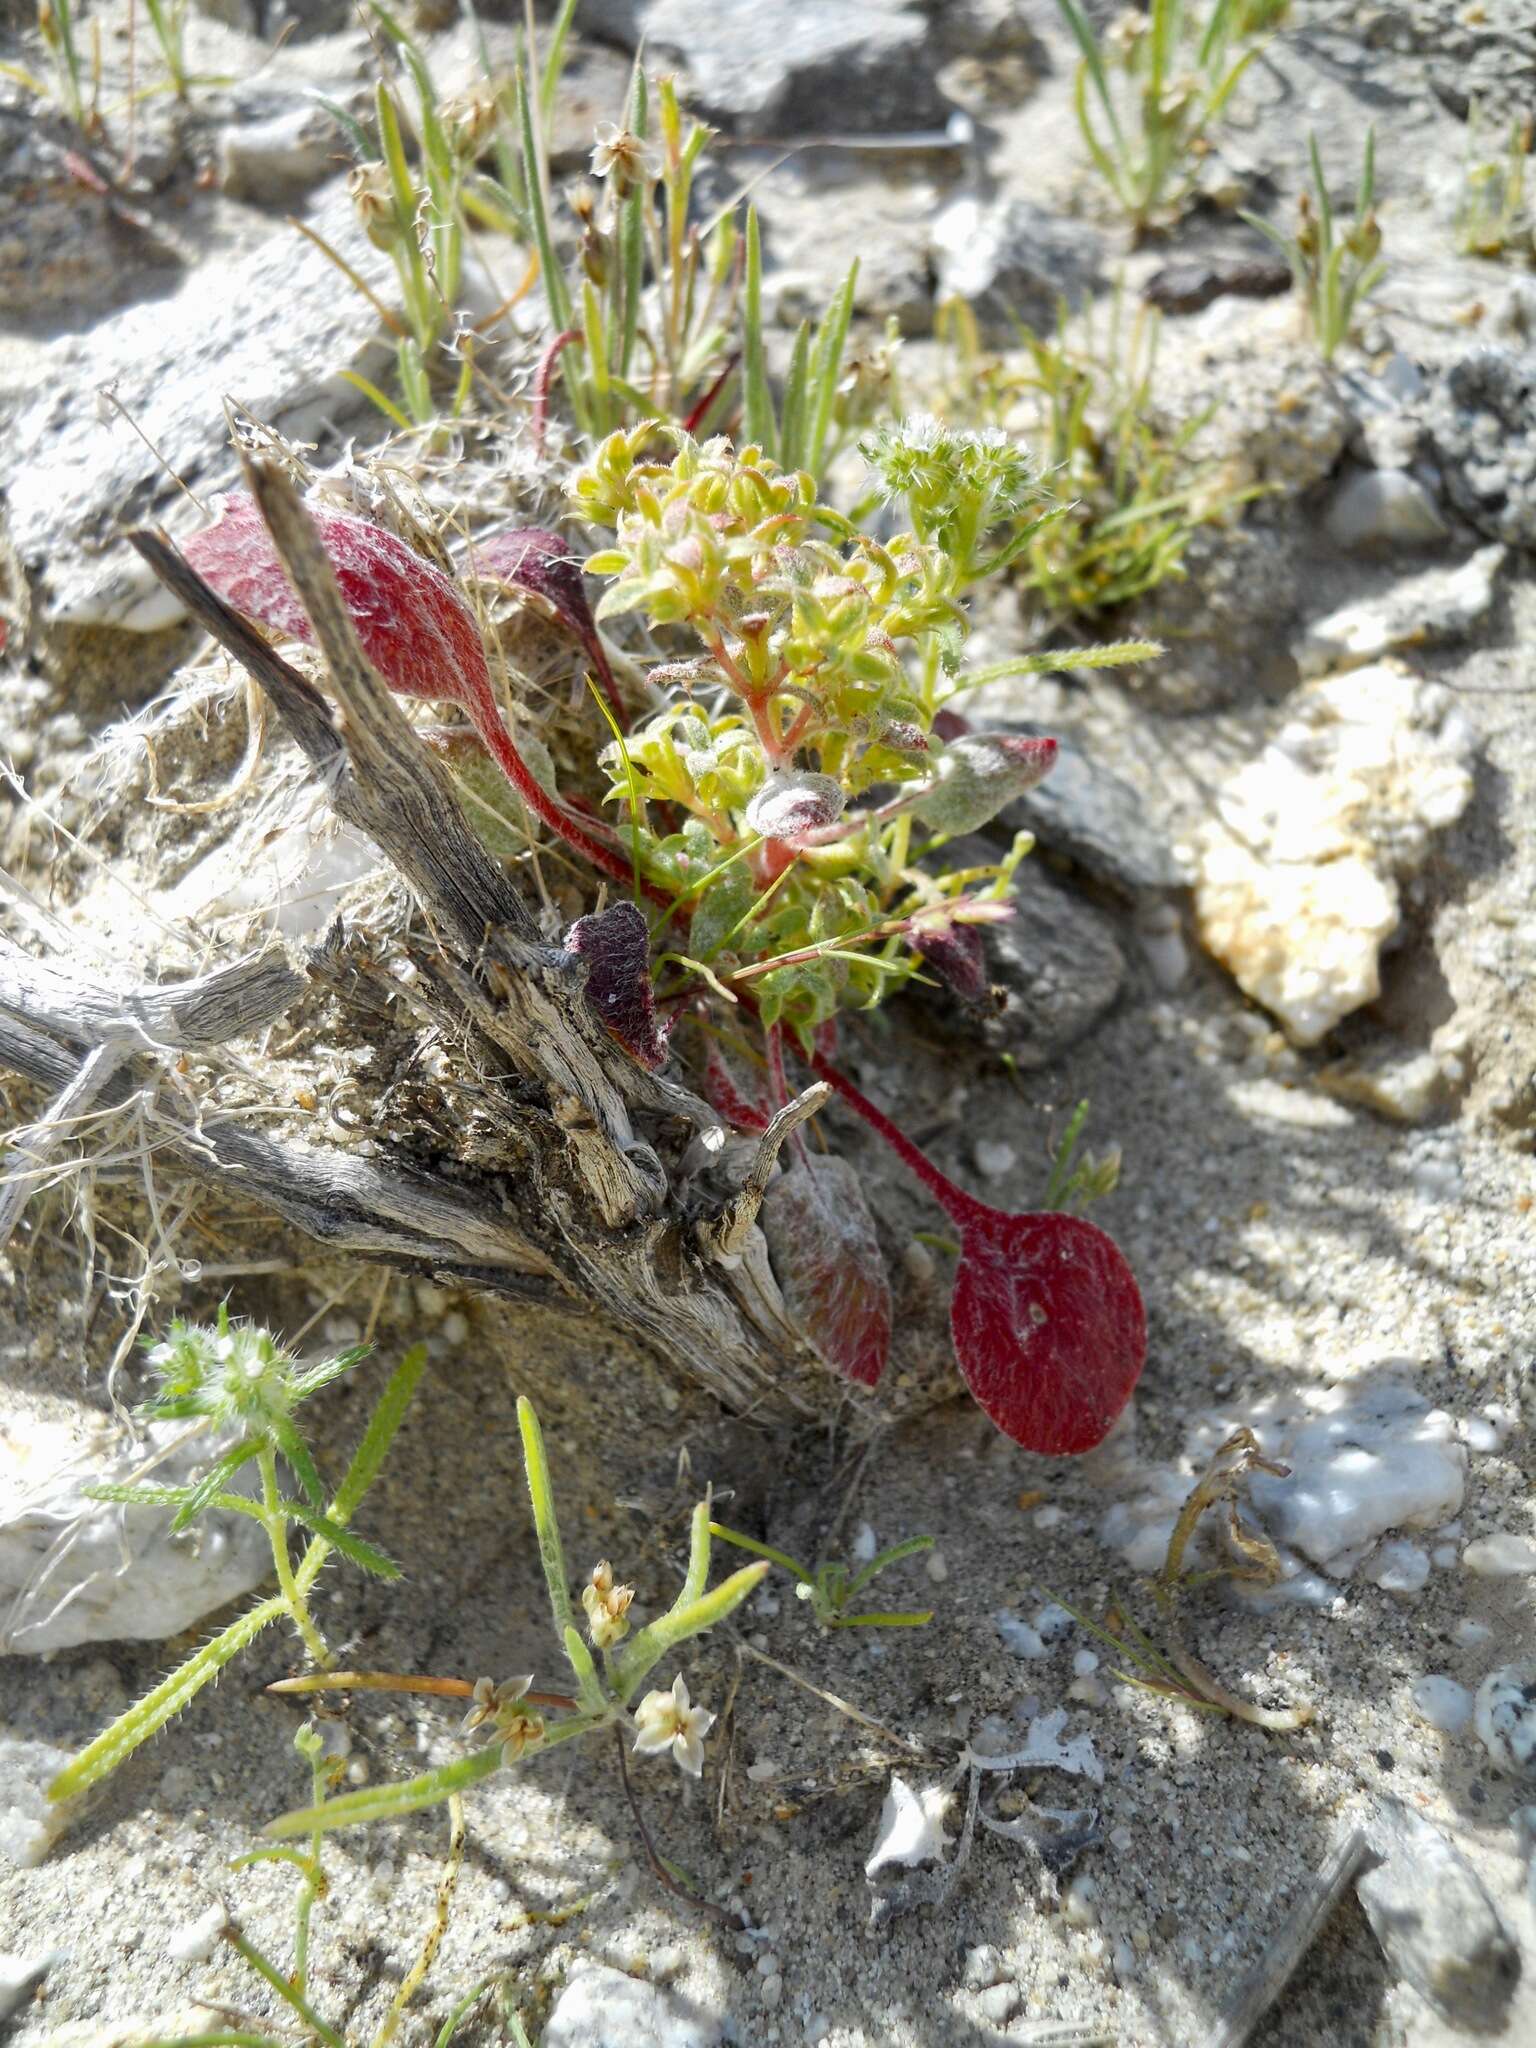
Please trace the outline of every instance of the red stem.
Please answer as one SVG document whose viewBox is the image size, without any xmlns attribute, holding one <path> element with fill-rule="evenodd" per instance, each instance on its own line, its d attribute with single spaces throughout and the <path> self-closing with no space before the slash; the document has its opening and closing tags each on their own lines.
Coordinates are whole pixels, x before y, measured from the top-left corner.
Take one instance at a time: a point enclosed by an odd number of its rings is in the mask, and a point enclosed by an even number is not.
<svg viewBox="0 0 1536 2048">
<path fill-rule="evenodd" d="M 562 839 L 612 879 L 629 886 L 634 880 L 634 868 L 619 852 L 583 830 L 539 784 L 515 748 L 487 685 L 472 683 L 466 686 L 463 702 L 478 735 L 528 808 Z M 670 906 L 673 899 L 665 892 L 641 878 L 641 890 L 659 904 Z"/>
<path fill-rule="evenodd" d="M 926 1187 L 953 1223 L 963 1232 L 985 1224 L 997 1213 L 952 1182 L 903 1131 L 862 1093 L 851 1080 L 819 1053 L 811 1054 L 808 1063 L 814 1074 L 834 1088 L 857 1114 L 869 1124 Z"/>
<path fill-rule="evenodd" d="M 684 431 L 692 434 L 708 415 L 716 399 L 736 367 L 740 353 L 732 353 L 724 368 L 682 422 Z"/>
</svg>

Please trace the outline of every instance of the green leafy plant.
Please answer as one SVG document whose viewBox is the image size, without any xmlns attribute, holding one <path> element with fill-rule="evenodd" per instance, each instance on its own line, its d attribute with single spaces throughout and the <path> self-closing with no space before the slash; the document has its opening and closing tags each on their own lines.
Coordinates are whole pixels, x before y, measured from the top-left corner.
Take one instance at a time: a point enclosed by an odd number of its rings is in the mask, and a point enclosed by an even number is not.
<svg viewBox="0 0 1536 2048">
<path fill-rule="evenodd" d="M 100 1485 L 87 1490 L 98 1500 L 171 1510 L 173 1530 L 186 1530 L 211 1508 L 256 1519 L 269 1539 L 278 1591 L 241 1615 L 108 1726 L 53 1780 L 49 1797 L 63 1800 L 104 1778 L 185 1707 L 267 1627 L 287 1619 L 317 1664 L 329 1665 L 332 1655 L 314 1619 L 308 1596 L 333 1552 L 387 1580 L 399 1576 L 399 1566 L 347 1526 L 384 1463 L 425 1364 L 425 1347 L 409 1350 L 386 1384 L 339 1488 L 329 1495 L 293 1415 L 302 1404 L 358 1364 L 365 1352 L 353 1349 L 305 1369 L 264 1328 L 233 1321 L 223 1309 L 212 1328 L 178 1321 L 148 1355 L 161 1392 L 144 1410 L 149 1418 L 200 1420 L 234 1436 L 200 1480 L 187 1486 Z M 245 1466 L 255 1465 L 260 1487 L 254 1497 L 230 1488 Z M 290 1554 L 290 1529 L 306 1530 L 310 1538 L 297 1565 Z M 299 1486 L 299 1498 L 282 1492 L 279 1461 L 287 1465 Z"/>
<path fill-rule="evenodd" d="M 1071 323 L 1063 307 L 1054 335 L 1018 330 L 1026 366 L 983 351 L 974 317 L 962 301 L 950 301 L 939 311 L 938 334 L 948 346 L 948 369 L 941 402 L 948 416 L 1014 427 L 1060 501 L 1059 514 L 1032 533 L 1012 572 L 1019 585 L 1037 594 L 1049 620 L 1094 616 L 1183 575 L 1183 558 L 1199 526 L 1228 518 L 1257 491 L 1223 487 L 1216 465 L 1199 461 L 1191 446 L 1211 414 L 1208 409 L 1173 427 L 1159 411 L 1157 368 L 1160 325 L 1157 313 L 1140 305 L 1127 318 L 1124 292 L 1114 293 L 1101 330 L 1090 310 Z"/>
<path fill-rule="evenodd" d="M 1480 112 L 1474 104 L 1468 124 L 1468 152 L 1456 214 L 1457 242 L 1464 254 L 1495 257 L 1515 252 L 1536 256 L 1536 223 L 1527 195 L 1527 160 L 1532 147 L 1533 123 L 1531 116 L 1511 121 L 1502 152 L 1491 153 L 1484 137 Z"/>
<path fill-rule="evenodd" d="M 1246 213 L 1242 217 L 1262 233 L 1287 257 L 1322 358 L 1330 362 L 1350 333 L 1358 308 L 1385 275 L 1386 264 L 1380 260 L 1383 238 L 1374 207 L 1375 177 L 1374 128 L 1368 128 L 1351 221 L 1341 233 L 1327 187 L 1315 136 L 1308 136 L 1312 189 L 1300 194 L 1296 229 L 1289 237 L 1260 217 Z"/>
<path fill-rule="evenodd" d="M 313 2003 L 310 1976 L 312 1918 L 315 1906 L 327 1897 L 330 1885 L 323 1861 L 323 1835 L 317 1830 L 306 1848 L 270 1844 L 236 1858 L 230 1867 L 237 1871 L 260 1863 L 285 1862 L 297 1873 L 293 1965 L 286 1973 L 251 1941 L 234 1918 L 226 1915 L 218 1935 L 285 2006 L 303 2032 L 303 2039 L 330 2048 L 362 2048 L 362 2043 L 322 2016 Z M 368 2041 L 368 2048 L 387 2048 L 397 2037 L 405 2010 L 428 1974 L 446 1931 L 463 1855 L 465 1835 L 461 1802 L 451 1804 L 449 1853 L 438 1889 L 434 1916 L 418 1957 L 399 1983 L 383 2021 Z M 323 1739 L 308 1721 L 295 1734 L 294 1747 L 309 1767 L 313 1803 L 323 1805 L 342 1767 L 341 1759 L 327 1756 Z M 291 2048 L 292 2036 L 224 2029 L 147 2044 L 147 2048 Z M 492 1984 L 484 1980 L 461 1998 L 435 2037 L 434 2048 L 447 2048 Z"/>
<path fill-rule="evenodd" d="M 47 52 L 52 72 L 52 81 L 39 77 L 21 64 L 0 61 L 0 74 L 10 78 L 41 100 L 52 99 L 84 135 L 98 134 L 102 125 L 95 101 L 94 86 L 88 98 L 86 69 L 76 39 L 76 23 L 72 0 L 37 0 L 36 22 L 39 38 Z"/>
<path fill-rule="evenodd" d="M 671 461 L 658 459 L 654 424 L 609 436 L 573 480 L 570 499 L 579 516 L 613 531 L 613 544 L 588 558 L 589 572 L 614 579 L 597 616 L 639 612 L 654 629 L 683 634 L 693 649 L 650 670 L 673 700 L 604 754 L 623 841 L 646 890 L 688 934 L 673 940 L 671 989 L 704 983 L 736 1001 L 745 989 L 765 1025 L 789 1025 L 805 1042 L 844 1005 L 873 1006 L 928 964 L 944 977 L 948 959 L 974 950 L 966 929 L 1008 915 L 1005 897 L 1026 841 L 996 862 L 935 875 L 914 862 L 913 824 L 942 837 L 973 831 L 1047 770 L 1052 743 L 972 735 L 945 745 L 932 735 L 936 714 L 973 683 L 1052 665 L 1031 657 L 964 675 L 958 661 L 969 623 L 961 599 L 974 584 L 1014 562 L 1052 511 L 1033 464 L 999 433 L 967 434 L 923 417 L 875 430 L 863 448 L 880 490 L 910 522 L 888 545 L 857 529 L 819 498 L 809 472 L 787 472 L 758 448 L 668 431 Z M 1135 661 L 1152 649 L 1129 645 L 1096 651 L 1104 662 Z"/>
<path fill-rule="evenodd" d="M 274 1690 L 306 1692 L 331 1689 L 403 1690 L 470 1699 L 464 1732 L 488 1726 L 492 1739 L 464 1758 L 405 1782 L 373 1786 L 284 1815 L 265 1830 L 272 1838 L 313 1837 L 333 1828 L 398 1817 L 452 1799 L 506 1766 L 513 1766 L 570 1740 L 614 1733 L 628 1786 L 626 1737 L 640 1755 L 668 1753 L 692 1776 L 702 1772 L 703 1740 L 715 1716 L 692 1702 L 680 1672 L 668 1690 L 652 1690 L 636 1703 L 636 1694 L 653 1669 L 686 1641 L 726 1620 L 770 1569 L 766 1561 L 744 1567 L 710 1591 L 711 1525 L 707 1500 L 693 1513 L 689 1557 L 682 1588 L 670 1609 L 630 1635 L 632 1588 L 617 1583 L 606 1561 L 594 1568 L 582 1590 L 585 1638 L 577 1624 L 541 1429 L 531 1403 L 519 1399 L 518 1417 L 534 1527 L 555 1633 L 576 1685 L 574 1694 L 535 1692 L 531 1675 L 502 1682 L 410 1677 L 376 1673 L 326 1673 L 283 1682 Z"/>
<path fill-rule="evenodd" d="M 1144 12 L 1125 10 L 1100 34 L 1080 0 L 1057 0 L 1081 54 L 1074 95 L 1078 123 L 1093 161 L 1139 238 L 1155 223 L 1174 215 L 1188 197 L 1210 137 L 1267 34 L 1287 10 L 1275 0 L 1215 0 L 1207 12 L 1189 0 L 1152 0 Z"/>
<path fill-rule="evenodd" d="M 809 1569 L 774 1547 L 712 1521 L 711 1535 L 781 1566 L 797 1580 L 796 1596 L 810 1604 L 815 1620 L 825 1628 L 921 1626 L 932 1620 L 933 1611 L 847 1611 L 851 1604 L 889 1567 L 908 1557 L 930 1550 L 936 1540 L 930 1536 L 917 1536 L 888 1547 L 859 1569 L 833 1561 Z"/>
</svg>

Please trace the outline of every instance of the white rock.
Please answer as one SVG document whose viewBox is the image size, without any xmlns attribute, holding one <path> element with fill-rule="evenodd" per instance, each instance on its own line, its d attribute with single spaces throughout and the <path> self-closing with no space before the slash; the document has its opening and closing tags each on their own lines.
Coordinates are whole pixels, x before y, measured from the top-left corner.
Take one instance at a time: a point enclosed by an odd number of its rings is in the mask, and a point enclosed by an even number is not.
<svg viewBox="0 0 1536 2048">
<path fill-rule="evenodd" d="M 1315 1044 L 1343 1017 L 1380 994 L 1379 953 L 1399 922 L 1398 880 L 1423 863 L 1434 833 L 1457 820 L 1471 796 L 1471 733 L 1446 696 L 1392 664 L 1380 664 L 1310 686 L 1292 699 L 1292 716 L 1276 738 L 1217 792 L 1217 814 L 1197 838 L 1196 916 L 1202 942 L 1301 1045 Z"/>
<path fill-rule="evenodd" d="M 1385 1591 L 1402 1594 L 1413 1594 L 1422 1590 L 1430 1575 L 1430 1557 L 1423 1548 L 1400 1539 L 1393 1539 L 1381 1543 L 1362 1569 L 1362 1576 Z"/>
<path fill-rule="evenodd" d="M 985 1754 L 991 1768 L 1021 1769 L 1035 1767 L 1054 1768 L 1100 1783 L 1104 1783 L 1104 1768 L 1096 1753 L 1091 1736 L 1085 1733 L 1063 1742 L 1061 1732 L 1067 1720 L 1067 1709 L 1057 1708 L 1039 1715 L 1029 1724 L 1023 1746 L 1000 1754 L 977 1751 L 975 1755 Z"/>
<path fill-rule="evenodd" d="M 950 1802 L 950 1794 L 937 1784 L 916 1791 L 899 1774 L 893 1774 L 878 1822 L 876 1839 L 864 1869 L 867 1877 L 889 1864 L 911 1867 L 926 1861 L 943 1862 L 946 1842 L 942 1822 Z"/>
<path fill-rule="evenodd" d="M 222 1904 L 216 1902 L 196 1919 L 174 1930 L 166 1939 L 165 1952 L 171 1960 L 184 1963 L 205 1962 L 211 1958 L 228 1923 L 228 1915 Z"/>
<path fill-rule="evenodd" d="M 1536 1573 L 1536 1540 L 1508 1531 L 1498 1531 L 1467 1544 L 1462 1554 L 1462 1562 L 1466 1569 L 1479 1576 L 1494 1577 L 1516 1576 Z"/>
<path fill-rule="evenodd" d="M 22 1869 L 37 1866 L 74 1816 L 70 1807 L 47 1800 L 47 1787 L 71 1760 L 70 1753 L 40 1741 L 0 1737 L 0 1854 Z"/>
<path fill-rule="evenodd" d="M 158 899 L 161 914 L 173 923 L 229 924 L 244 932 L 259 923 L 294 941 L 313 936 L 332 920 L 341 892 L 382 865 L 380 852 L 365 836 L 330 814 L 328 806 L 306 787 L 298 789 L 288 816 L 280 822 L 260 813 L 212 849 Z"/>
<path fill-rule="evenodd" d="M 54 1965 L 64 1960 L 66 1951 L 53 1950 L 29 1957 L 8 1953 L 0 1953 L 0 2027 L 16 2016 L 36 1986 Z"/>
<path fill-rule="evenodd" d="M 1393 1528 L 1435 1528 L 1460 1511 L 1465 1481 L 1466 1451 L 1455 1439 L 1453 1421 L 1407 1386 L 1386 1381 L 1363 1392 L 1342 1387 L 1322 1396 L 1314 1413 L 1289 1427 L 1263 1429 L 1265 1453 L 1292 1467 L 1289 1479 L 1256 1472 L 1248 1483 L 1251 1503 L 1272 1536 L 1335 1576 L 1348 1576 L 1378 1539 Z"/>
<path fill-rule="evenodd" d="M 154 1423 L 137 1444 L 93 1410 L 82 1409 L 72 1422 L 19 1413 L 0 1421 L 0 1654 L 36 1654 L 86 1643 L 127 1639 L 164 1640 L 260 1584 L 271 1572 L 271 1551 L 259 1526 L 245 1517 L 210 1512 L 180 1537 L 171 1535 L 167 1510 L 96 1502 L 83 1491 L 92 1482 L 148 1481 L 175 1486 L 203 1472 L 218 1449 L 215 1440 L 180 1423 Z"/>
<path fill-rule="evenodd" d="M 1508 1665 L 1488 1674 L 1477 1691 L 1473 1719 L 1477 1734 L 1496 1767 L 1521 1775 L 1536 1774 L 1536 1662 Z"/>
<path fill-rule="evenodd" d="M 1454 569 L 1436 568 L 1398 582 L 1380 595 L 1352 602 L 1309 624 L 1292 648 L 1301 674 L 1307 678 L 1354 668 L 1401 649 L 1461 641 L 1485 620 L 1494 602 L 1497 581 L 1508 551 L 1500 544 L 1490 544 Z"/>
<path fill-rule="evenodd" d="M 1018 1161 L 1015 1147 L 1005 1141 L 984 1139 L 977 1142 L 973 1150 L 978 1170 L 987 1179 L 999 1179 L 1007 1175 Z"/>
<path fill-rule="evenodd" d="M 1091 1877 L 1083 1875 L 1075 1878 L 1067 1890 L 1062 1903 L 1062 1915 L 1069 1925 L 1082 1928 L 1097 1927 L 1099 1920 L 1099 1888 Z"/>
<path fill-rule="evenodd" d="M 1473 1697 L 1468 1689 L 1449 1677 L 1429 1674 L 1417 1682 L 1411 1691 L 1415 1713 L 1428 1725 L 1446 1734 L 1456 1734 L 1465 1728 L 1473 1712 Z"/>
<path fill-rule="evenodd" d="M 994 1624 L 1003 1643 L 1016 1656 L 1028 1659 L 1040 1658 L 1047 1654 L 1047 1646 L 1039 1632 L 1011 1611 L 1006 1609 L 998 1611 L 994 1618 Z"/>
<path fill-rule="evenodd" d="M 1332 1062 L 1317 1075 L 1318 1084 L 1338 1100 L 1360 1104 L 1398 1123 L 1422 1124 L 1442 1106 L 1449 1093 L 1449 1080 L 1443 1065 L 1434 1053 L 1428 1051 L 1404 1057 L 1394 1057 L 1362 1063 L 1351 1059 Z"/>
<path fill-rule="evenodd" d="M 1486 1624 L 1464 1616 L 1457 1620 L 1452 1631 L 1455 1641 L 1463 1648 L 1482 1648 L 1494 1640 L 1494 1630 Z"/>
<path fill-rule="evenodd" d="M 601 1965 L 586 1965 L 565 1987 L 550 2012 L 540 2039 L 542 2048 L 648 2048 L 717 2048 L 725 2036 L 722 2017 L 702 2011 L 698 2004 L 656 1984 Z"/>
</svg>

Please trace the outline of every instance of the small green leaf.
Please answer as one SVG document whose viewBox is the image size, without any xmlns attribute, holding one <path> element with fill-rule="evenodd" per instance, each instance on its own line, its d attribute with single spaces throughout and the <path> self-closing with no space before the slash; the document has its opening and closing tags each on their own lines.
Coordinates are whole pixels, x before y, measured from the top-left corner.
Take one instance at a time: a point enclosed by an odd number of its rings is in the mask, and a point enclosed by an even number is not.
<svg viewBox="0 0 1536 2048">
<path fill-rule="evenodd" d="M 377 1476 L 400 1427 L 427 1362 L 427 1347 L 422 1343 L 407 1351 L 386 1385 L 347 1472 L 328 1510 L 331 1520 L 346 1525 Z"/>
<path fill-rule="evenodd" d="M 747 213 L 743 321 L 744 361 L 743 367 L 744 437 L 772 456 L 777 450 L 777 430 L 767 376 L 762 319 L 762 288 L 760 231 L 756 209 L 749 207 Z"/>
</svg>

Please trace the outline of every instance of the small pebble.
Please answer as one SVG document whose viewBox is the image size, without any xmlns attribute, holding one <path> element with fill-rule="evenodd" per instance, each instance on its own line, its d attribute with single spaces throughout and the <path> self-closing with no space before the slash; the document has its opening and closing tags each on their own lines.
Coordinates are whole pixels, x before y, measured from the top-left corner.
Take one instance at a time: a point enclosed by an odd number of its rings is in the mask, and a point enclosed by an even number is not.
<svg viewBox="0 0 1536 2048">
<path fill-rule="evenodd" d="M 1401 1539 L 1389 1539 L 1381 1543 L 1361 1574 L 1386 1592 L 1409 1594 L 1420 1592 L 1429 1579 L 1430 1557 L 1421 1547 Z"/>
<path fill-rule="evenodd" d="M 36 1986 L 54 1965 L 64 1960 L 67 1951 L 53 1950 L 29 1957 L 8 1953 L 0 1953 L 0 2028 L 18 2014 Z"/>
<path fill-rule="evenodd" d="M 1100 1660 L 1094 1652 L 1085 1649 L 1074 1652 L 1073 1663 L 1074 1674 L 1080 1678 L 1086 1678 L 1098 1670 Z"/>
<path fill-rule="evenodd" d="M 935 1549 L 926 1554 L 925 1567 L 927 1576 L 932 1583 L 943 1584 L 949 1578 L 949 1568 L 942 1551 Z"/>
<path fill-rule="evenodd" d="M 1033 1517 L 1034 1526 L 1039 1530 L 1047 1532 L 1059 1526 L 1065 1517 L 1064 1510 L 1057 1506 L 1049 1505 L 1039 1509 Z"/>
<path fill-rule="evenodd" d="M 468 1318 L 462 1311 L 454 1310 L 444 1316 L 441 1326 L 441 1335 L 444 1343 L 451 1347 L 456 1348 L 462 1345 L 468 1337 L 470 1328 Z"/>
<path fill-rule="evenodd" d="M 228 1922 L 228 1917 L 222 1904 L 216 1903 L 196 1920 L 181 1927 L 167 1938 L 164 1951 L 174 1961 L 189 1963 L 205 1962 L 210 1959 Z"/>
<path fill-rule="evenodd" d="M 1420 1719 L 1435 1729 L 1448 1734 L 1457 1734 L 1467 1725 L 1473 1711 L 1473 1698 L 1468 1689 L 1449 1677 L 1428 1674 L 1414 1685 L 1412 1695 L 1414 1708 Z"/>
<path fill-rule="evenodd" d="M 1536 1540 L 1508 1531 L 1497 1531 L 1466 1545 L 1461 1559 L 1466 1569 L 1480 1576 L 1501 1577 L 1536 1573 Z"/>
<path fill-rule="evenodd" d="M 1005 1966 L 997 1949 L 989 1944 L 980 1944 L 967 1951 L 962 1967 L 962 1980 L 969 1989 L 985 1989 L 1002 1981 L 1006 1973 Z"/>
<path fill-rule="evenodd" d="M 767 2011 L 777 2010 L 782 2000 L 784 1987 L 782 1976 L 776 1973 L 764 1977 L 761 1983 L 759 1993 L 760 2002 Z"/>
<path fill-rule="evenodd" d="M 855 1535 L 852 1546 L 852 1554 L 854 1561 L 862 1565 L 872 1562 L 877 1553 L 878 1546 L 876 1533 L 871 1525 L 866 1521 L 861 1523 Z"/>
<path fill-rule="evenodd" d="M 1005 1646 L 1017 1656 L 1032 1659 L 1047 1655 L 1046 1645 L 1039 1633 L 1009 1610 L 1001 1610 L 994 1617 L 994 1625 Z"/>
<path fill-rule="evenodd" d="M 1009 1983 L 998 1983 L 981 1992 L 978 2002 L 983 2018 L 994 2025 L 1004 2026 L 1019 2008 L 1020 1994 L 1016 1985 Z"/>
<path fill-rule="evenodd" d="M 1014 1147 L 1005 1141 L 984 1139 L 977 1142 L 974 1148 L 974 1156 L 978 1171 L 987 1179 L 999 1179 L 1007 1175 L 1017 1162 L 1017 1153 Z"/>
<path fill-rule="evenodd" d="M 1099 1887 L 1091 1877 L 1079 1876 L 1073 1880 L 1065 1895 L 1062 1908 L 1063 1916 L 1069 1925 L 1086 1929 L 1096 1927 L 1099 1921 Z"/>
<path fill-rule="evenodd" d="M 1488 1625 L 1468 1617 L 1461 1617 L 1454 1625 L 1452 1633 L 1457 1644 L 1464 1648 L 1480 1648 L 1493 1641 L 1494 1632 Z"/>
<path fill-rule="evenodd" d="M 1477 1691 L 1474 1711 L 1476 1732 L 1496 1767 L 1519 1775 L 1536 1774 L 1536 1663 L 1508 1665 L 1488 1674 Z"/>
</svg>

